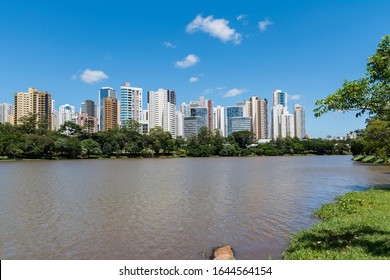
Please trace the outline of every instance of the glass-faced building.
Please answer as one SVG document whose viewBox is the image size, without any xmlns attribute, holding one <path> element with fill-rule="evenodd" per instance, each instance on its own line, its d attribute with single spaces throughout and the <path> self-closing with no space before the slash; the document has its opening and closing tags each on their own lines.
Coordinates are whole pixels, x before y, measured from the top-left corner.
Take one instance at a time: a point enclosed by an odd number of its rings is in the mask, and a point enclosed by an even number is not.
<svg viewBox="0 0 390 280">
<path fill-rule="evenodd" d="M 250 131 L 251 127 L 251 122 L 249 117 L 244 117 L 244 108 L 241 106 L 231 106 L 226 108 L 227 128 L 227 136 L 230 136 L 233 132 L 244 131 Z"/>
</svg>

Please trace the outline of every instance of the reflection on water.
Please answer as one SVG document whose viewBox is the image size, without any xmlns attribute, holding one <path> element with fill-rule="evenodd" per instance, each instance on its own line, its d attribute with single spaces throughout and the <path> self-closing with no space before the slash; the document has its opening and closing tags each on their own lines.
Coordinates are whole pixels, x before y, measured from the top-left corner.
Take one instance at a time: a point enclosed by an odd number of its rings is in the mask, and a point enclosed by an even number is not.
<svg viewBox="0 0 390 280">
<path fill-rule="evenodd" d="M 313 210 L 324 203 L 331 202 L 335 196 L 350 191 L 359 191 L 370 186 L 390 185 L 390 167 L 363 165 L 352 162 L 348 156 L 279 157 L 182 159 L 134 159 L 8 162 L 0 163 L 0 259 L 203 259 L 209 256 L 213 247 L 229 244 L 234 248 L 238 259 L 255 259 L 280 258 L 291 234 L 316 222 L 311 216 Z"/>
</svg>

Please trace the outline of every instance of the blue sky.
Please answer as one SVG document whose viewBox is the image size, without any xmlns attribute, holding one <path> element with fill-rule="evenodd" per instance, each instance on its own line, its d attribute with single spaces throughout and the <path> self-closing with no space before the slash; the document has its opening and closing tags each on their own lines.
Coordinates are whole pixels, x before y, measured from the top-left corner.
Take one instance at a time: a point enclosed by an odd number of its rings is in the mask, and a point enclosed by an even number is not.
<svg viewBox="0 0 390 280">
<path fill-rule="evenodd" d="M 382 37 L 390 32 L 390 1 L 277 1 L 248 0 L 226 1 L 209 0 L 163 1 L 144 0 L 124 1 L 39 1 L 1 0 L 0 5 L 0 102 L 13 103 L 13 93 L 33 87 L 50 92 L 57 106 L 68 103 L 77 107 L 86 99 L 97 101 L 99 87 L 110 86 L 118 91 L 123 82 L 130 82 L 132 86 L 144 88 L 144 107 L 146 107 L 146 91 L 161 88 L 176 90 L 178 104 L 198 99 L 201 95 L 213 100 L 215 105 L 229 106 L 255 95 L 270 100 L 275 89 L 286 91 L 293 98 L 288 101 L 290 112 L 294 102 L 306 107 L 306 130 L 311 137 L 319 137 L 343 135 L 350 130 L 365 127 L 365 118 L 355 119 L 354 114 L 329 113 L 319 119 L 313 116 L 314 102 L 335 91 L 345 79 L 355 79 L 363 76 L 368 56 L 373 54 Z"/>
</svg>

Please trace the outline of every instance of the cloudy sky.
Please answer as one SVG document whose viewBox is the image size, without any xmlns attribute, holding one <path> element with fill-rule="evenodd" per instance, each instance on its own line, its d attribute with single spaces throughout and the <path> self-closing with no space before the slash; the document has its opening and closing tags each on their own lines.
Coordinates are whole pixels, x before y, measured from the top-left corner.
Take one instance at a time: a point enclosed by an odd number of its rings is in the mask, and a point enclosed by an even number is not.
<svg viewBox="0 0 390 280">
<path fill-rule="evenodd" d="M 226 1 L 212 0 L 160 1 L 154 0 L 112 1 L 48 1 L 40 0 L 34 1 L 2 0 L 0 4 L 0 102 L 13 102 L 13 93 L 33 87 L 50 92 L 57 106 L 68 103 L 77 107 L 86 99 L 97 101 L 99 87 L 110 86 L 119 91 L 121 83 L 130 82 L 132 86 L 143 88 L 146 109 L 146 91 L 161 88 L 176 90 L 178 103 L 196 100 L 201 96 L 214 100 L 215 105 L 229 106 L 253 96 L 271 99 L 273 90 L 280 89 L 290 94 L 288 102 L 291 112 L 294 102 L 306 107 L 307 131 L 313 137 L 344 135 L 351 130 L 364 127 L 364 118 L 356 119 L 353 114 L 330 113 L 316 120 L 313 115 L 314 102 L 335 91 L 345 79 L 355 79 L 364 75 L 367 58 L 372 54 L 382 37 L 390 32 L 390 1 L 367 1 L 290 1 L 248 0 Z"/>
</svg>

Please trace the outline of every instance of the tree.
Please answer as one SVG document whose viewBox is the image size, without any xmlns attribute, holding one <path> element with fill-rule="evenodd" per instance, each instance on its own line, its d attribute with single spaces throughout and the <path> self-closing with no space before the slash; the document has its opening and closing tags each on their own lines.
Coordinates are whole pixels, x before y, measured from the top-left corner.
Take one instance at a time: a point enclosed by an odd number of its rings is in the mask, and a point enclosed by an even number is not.
<svg viewBox="0 0 390 280">
<path fill-rule="evenodd" d="M 212 142 L 213 154 L 217 155 L 221 153 L 220 152 L 224 147 L 225 139 L 222 135 L 220 131 L 221 130 L 215 129 L 213 134 L 211 138 Z"/>
<path fill-rule="evenodd" d="M 32 134 L 26 134 L 24 135 L 23 136 L 23 152 L 24 150 L 23 157 L 26 158 L 50 158 L 54 156 L 55 145 L 53 139 L 47 136 L 43 136 Z"/>
<path fill-rule="evenodd" d="M 368 154 L 377 156 L 382 157 L 386 157 L 390 155 L 390 122 L 376 119 L 374 119 L 369 121 L 365 130 L 362 135 L 364 146 L 364 151 Z"/>
<path fill-rule="evenodd" d="M 29 134 L 33 134 L 35 131 L 38 124 L 37 114 L 30 113 L 27 115 L 23 116 L 18 120 L 22 123 L 19 127 L 19 130 L 23 133 Z"/>
<path fill-rule="evenodd" d="M 80 142 L 77 138 L 73 137 L 61 137 L 56 140 L 54 144 L 55 146 L 55 151 L 56 151 L 58 155 L 66 157 L 75 159 L 76 158 L 82 153 L 82 148 Z"/>
<path fill-rule="evenodd" d="M 219 151 L 219 155 L 224 156 L 234 156 L 238 155 L 239 151 L 238 152 L 235 145 L 228 144 L 226 145 Z"/>
<path fill-rule="evenodd" d="M 372 116 L 377 116 L 381 119 L 390 120 L 389 114 L 390 112 L 390 35 L 383 37 L 376 50 L 376 53 L 369 58 L 366 69 L 365 77 L 360 79 L 351 81 L 345 80 L 342 87 L 332 94 L 321 100 L 317 100 L 315 104 L 319 107 L 314 108 L 315 116 L 318 117 L 329 111 L 356 111 L 356 118 L 367 112 Z"/>
<path fill-rule="evenodd" d="M 237 143 L 238 144 L 240 148 L 247 148 L 247 146 L 253 143 L 253 133 L 250 131 L 238 131 L 232 133 L 233 141 Z"/>
<path fill-rule="evenodd" d="M 82 155 L 87 157 L 88 159 L 91 155 L 95 155 L 97 156 L 101 154 L 101 151 L 99 143 L 91 139 L 85 139 L 81 141 Z"/>
<path fill-rule="evenodd" d="M 60 132 L 68 136 L 78 136 L 83 133 L 83 131 L 82 127 L 71 121 L 66 121 L 65 123 L 60 126 L 59 131 Z"/>
<path fill-rule="evenodd" d="M 171 132 L 164 131 L 162 127 L 156 127 L 151 129 L 149 135 L 151 139 L 152 143 L 152 148 L 154 151 L 156 156 L 158 156 L 160 152 L 161 149 L 165 154 L 174 150 L 175 142 L 170 133 Z"/>
</svg>

